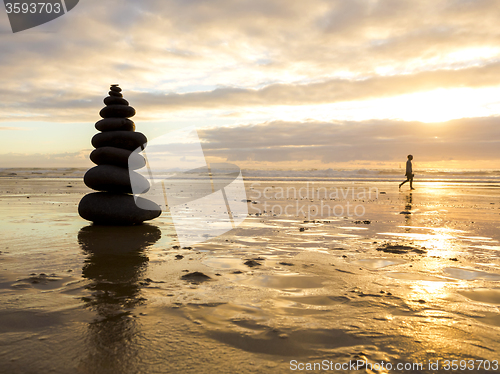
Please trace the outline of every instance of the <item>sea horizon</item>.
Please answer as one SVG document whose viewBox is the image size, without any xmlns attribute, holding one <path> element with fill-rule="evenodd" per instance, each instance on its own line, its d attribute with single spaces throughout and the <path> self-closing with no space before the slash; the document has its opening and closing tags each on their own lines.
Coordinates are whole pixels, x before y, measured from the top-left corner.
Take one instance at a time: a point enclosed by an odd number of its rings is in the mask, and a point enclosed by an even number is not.
<svg viewBox="0 0 500 374">
<path fill-rule="evenodd" d="M 364 168 L 354 169 L 339 168 L 313 169 L 253 169 L 241 168 L 242 175 L 245 180 L 301 181 L 363 182 L 392 182 L 404 180 L 404 169 L 387 168 L 371 169 Z M 500 183 L 500 169 L 449 169 L 423 168 L 415 171 L 415 183 L 445 182 L 454 183 L 484 183 L 489 184 Z M 11 167 L 13 168 L 0 168 L 0 178 L 12 177 L 35 178 L 81 178 L 89 168 L 81 167 L 28 168 Z M 157 174 L 166 178 L 196 179 L 198 172 L 183 172 L 180 177 L 177 170 L 174 169 Z"/>
</svg>

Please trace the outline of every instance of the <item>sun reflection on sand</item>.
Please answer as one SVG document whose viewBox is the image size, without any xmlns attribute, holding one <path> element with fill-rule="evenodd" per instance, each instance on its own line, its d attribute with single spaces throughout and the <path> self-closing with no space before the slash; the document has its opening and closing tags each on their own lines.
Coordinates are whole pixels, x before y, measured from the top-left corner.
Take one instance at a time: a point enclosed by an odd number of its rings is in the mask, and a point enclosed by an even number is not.
<svg viewBox="0 0 500 374">
<path fill-rule="evenodd" d="M 394 232 L 382 232 L 378 234 L 402 240 L 411 245 L 416 245 L 425 250 L 427 257 L 454 258 L 459 254 L 468 250 L 471 246 L 468 231 L 454 228 L 454 220 L 446 218 L 454 216 L 452 209 L 456 209 L 455 202 L 459 195 L 451 195 L 445 182 L 437 182 L 427 183 L 423 182 L 419 188 L 425 192 L 425 200 L 422 200 L 422 196 L 420 191 L 408 193 L 399 197 L 402 210 L 399 214 L 403 215 L 403 224 L 396 226 Z"/>
<path fill-rule="evenodd" d="M 408 295 L 409 299 L 418 301 L 421 300 L 428 302 L 437 301 L 438 299 L 442 299 L 449 295 L 449 293 L 445 287 L 450 284 L 448 282 L 430 281 L 416 281 L 411 287 L 412 292 Z"/>
<path fill-rule="evenodd" d="M 449 257 L 461 252 L 461 247 L 458 243 L 460 236 L 451 235 L 447 233 L 449 229 L 445 228 L 441 229 L 437 228 L 418 228 L 418 230 L 434 231 L 431 233 L 414 233 L 410 232 L 402 233 L 391 233 L 387 232 L 382 234 L 419 242 L 418 244 L 427 250 L 427 256 L 432 257 Z M 408 227 L 402 225 L 406 230 Z"/>
<path fill-rule="evenodd" d="M 438 231 L 436 234 L 426 241 L 427 248 L 432 248 L 428 252 L 428 256 L 449 257 L 461 251 L 456 251 L 456 243 L 457 237 L 447 234 Z"/>
</svg>

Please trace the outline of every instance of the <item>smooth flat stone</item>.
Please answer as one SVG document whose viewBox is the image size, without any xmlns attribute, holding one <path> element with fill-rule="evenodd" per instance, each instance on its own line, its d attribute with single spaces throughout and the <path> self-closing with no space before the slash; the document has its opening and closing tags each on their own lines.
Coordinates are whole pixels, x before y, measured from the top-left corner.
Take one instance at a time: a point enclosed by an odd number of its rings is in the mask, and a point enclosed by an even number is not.
<svg viewBox="0 0 500 374">
<path fill-rule="evenodd" d="M 106 132 L 107 131 L 135 131 L 135 124 L 132 120 L 123 118 L 107 118 L 97 122 L 95 125 L 95 128 L 100 131 Z"/>
<path fill-rule="evenodd" d="M 135 109 L 133 107 L 124 105 L 111 105 L 103 108 L 100 112 L 100 116 L 103 118 L 124 118 L 133 117 L 136 113 Z"/>
<path fill-rule="evenodd" d="M 135 152 L 128 150 L 120 148 L 112 147 L 101 147 L 94 150 L 90 155 L 91 161 L 98 165 L 113 165 L 134 170 L 139 169 L 145 166 L 146 162 L 145 158 L 141 155 Z"/>
<path fill-rule="evenodd" d="M 150 207 L 151 210 L 142 209 L 137 206 L 133 195 L 118 194 L 103 192 L 86 194 L 79 203 L 78 211 L 81 217 L 96 224 L 107 225 L 130 225 L 139 224 L 145 221 L 157 218 L 161 213 L 161 208 L 153 202 L 142 198 L 138 197 L 139 203 L 142 207 Z"/>
<path fill-rule="evenodd" d="M 129 103 L 126 99 L 114 96 L 109 96 L 104 99 L 104 104 L 108 106 L 111 105 L 123 105 L 128 106 L 129 104 Z"/>
<path fill-rule="evenodd" d="M 123 96 L 120 92 L 110 91 L 107 93 L 111 96 L 119 97 L 122 98 Z"/>
<path fill-rule="evenodd" d="M 116 92 L 122 92 L 122 90 L 119 86 L 118 88 L 118 85 L 111 85 L 110 90 Z"/>
<path fill-rule="evenodd" d="M 95 148 L 106 147 L 108 146 L 113 147 L 131 150 L 132 151 L 139 147 L 143 148 L 147 142 L 145 135 L 139 132 L 127 131 L 109 131 L 96 134 L 92 139 L 92 144 Z"/>
<path fill-rule="evenodd" d="M 92 189 L 99 191 L 122 193 L 133 193 L 131 179 L 134 184 L 134 192 L 139 193 L 147 192 L 150 188 L 149 181 L 141 175 L 133 171 L 129 173 L 129 169 L 111 165 L 99 165 L 88 170 L 84 176 L 84 181 L 85 185 Z"/>
</svg>

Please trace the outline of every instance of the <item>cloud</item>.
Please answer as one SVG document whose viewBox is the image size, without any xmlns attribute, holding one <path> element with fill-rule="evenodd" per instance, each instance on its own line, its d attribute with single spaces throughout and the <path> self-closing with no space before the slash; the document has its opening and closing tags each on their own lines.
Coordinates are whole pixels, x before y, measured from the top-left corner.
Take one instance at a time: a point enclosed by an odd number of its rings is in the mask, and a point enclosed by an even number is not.
<svg viewBox="0 0 500 374">
<path fill-rule="evenodd" d="M 331 123 L 317 122 L 274 122 L 231 127 L 216 127 L 199 130 L 200 136 L 203 140 L 203 148 L 206 155 L 233 162 L 241 162 L 248 167 L 252 162 L 273 164 L 287 161 L 290 167 L 305 160 L 314 161 L 318 167 L 333 163 L 368 161 L 394 162 L 404 160 L 409 153 L 414 154 L 416 160 L 423 162 L 437 162 L 453 159 L 458 161 L 483 160 L 500 160 L 500 117 L 464 119 L 432 124 L 417 122 L 409 122 L 386 120 L 363 121 L 359 122 L 345 121 Z"/>
<path fill-rule="evenodd" d="M 408 122 L 391 120 L 347 121 L 323 122 L 314 121 L 296 122 L 276 121 L 256 124 L 225 127 L 205 127 L 198 130 L 205 155 L 211 163 L 225 161 L 234 163 L 245 169 L 258 168 L 314 168 L 323 169 L 337 166 L 382 167 L 404 162 L 408 153 L 414 154 L 416 164 L 438 164 L 443 167 L 470 165 L 481 168 L 498 167 L 500 160 L 500 117 L 487 117 L 485 118 L 469 118 L 437 123 Z M 14 153 L 0 154 L 0 167 L 92 167 L 89 157 L 91 149 L 85 149 L 77 152 L 70 152 L 46 154 Z"/>
<path fill-rule="evenodd" d="M 227 87 L 206 91 L 180 94 L 174 93 L 167 94 L 143 92 L 125 92 L 127 98 L 145 117 L 160 118 L 167 111 L 199 109 L 206 110 L 218 109 L 225 110 L 237 108 L 267 107 L 281 105 L 292 105 L 297 106 L 377 99 L 433 90 L 437 88 L 470 88 L 495 87 L 500 78 L 500 62 L 485 66 L 454 70 L 425 71 L 413 74 L 389 76 L 375 76 L 359 80 L 347 79 L 335 79 L 307 84 L 274 84 L 258 89 Z M 98 111 L 103 107 L 102 98 L 106 94 L 96 95 L 83 99 L 72 93 L 60 98 L 56 91 L 47 91 L 32 102 L 25 95 L 11 91 L 4 91 L 0 96 L 0 100 L 7 101 L 17 98 L 16 104 L 10 111 L 10 116 L 4 114 L 3 119 L 26 119 L 35 116 L 39 120 L 53 120 L 74 122 L 95 121 Z"/>
<path fill-rule="evenodd" d="M 377 76 L 359 80 L 345 79 L 335 79 L 322 82 L 306 84 L 273 84 L 260 89 L 247 89 L 231 87 L 216 89 L 212 91 L 181 94 L 145 94 L 131 95 L 141 107 L 156 110 L 161 107 L 170 109 L 191 108 L 222 108 L 285 105 L 296 105 L 319 104 L 371 99 L 402 95 L 410 93 L 432 90 L 439 88 L 468 87 L 472 88 L 496 86 L 500 78 L 500 62 L 491 65 L 457 70 L 442 70 L 418 73 L 410 75 L 386 76 Z"/>
<path fill-rule="evenodd" d="M 18 121 L 28 122 L 29 128 L 43 129 L 37 122 L 60 122 L 62 126 L 97 121 L 110 83 L 119 83 L 124 90 L 124 95 L 137 110 L 137 122 L 154 119 L 175 127 L 191 122 L 242 125 L 203 130 L 209 140 L 207 152 L 216 157 L 253 162 L 318 162 L 325 165 L 330 162 L 365 160 L 398 160 L 411 148 L 423 160 L 444 160 L 452 153 L 456 159 L 497 159 L 494 125 L 498 118 L 481 118 L 431 125 L 383 120 L 359 122 L 335 121 L 330 119 L 371 118 L 404 118 L 393 113 L 389 105 L 377 107 L 377 100 L 420 92 L 429 93 L 437 89 L 472 88 L 458 95 L 462 106 L 470 96 L 474 110 L 457 110 L 455 116 L 480 116 L 499 113 L 499 107 L 491 104 L 499 99 L 475 94 L 485 87 L 500 87 L 500 49 L 498 45 L 500 8 L 495 0 L 400 1 L 396 0 L 316 0 L 306 1 L 284 0 L 143 0 L 83 1 L 66 16 L 23 33 L 8 34 L 7 16 L 0 17 L 0 74 L 3 78 L 0 93 L 0 119 L 3 131 L 15 128 Z M 75 132 L 64 138 L 65 142 L 54 142 L 53 152 L 84 147 Z M 35 138 L 11 136 L 20 143 L 13 148 L 29 155 Z M 27 165 L 47 162 L 42 156 L 17 156 Z M 41 131 L 35 142 L 52 144 L 54 133 Z M 80 162 L 78 158 L 48 156 L 51 163 Z M 417 120 L 420 109 L 428 109 L 416 102 L 416 110 L 407 111 L 407 118 Z M 314 105 L 356 102 L 322 108 L 327 115 L 319 115 Z M 457 118 L 450 114 L 455 104 L 450 98 L 444 118 Z M 10 156 L 3 155 L 2 163 L 8 165 Z M 302 107 L 305 113 L 295 117 Z M 488 110 L 475 110 L 489 105 Z"/>
<path fill-rule="evenodd" d="M 45 168 L 70 167 L 79 167 L 86 168 L 93 165 L 89 159 L 90 149 L 87 149 L 76 152 L 54 153 L 8 153 L 0 154 L 0 168 L 11 168 L 15 167 L 28 168 L 40 167 Z"/>
<path fill-rule="evenodd" d="M 95 118 L 110 83 L 121 83 L 138 110 L 155 117 L 166 111 L 264 105 L 296 105 L 366 99 L 445 87 L 478 87 L 495 85 L 499 77 L 500 50 L 497 45 L 498 36 L 497 23 L 499 10 L 494 1 L 426 1 L 404 2 L 392 0 L 354 1 L 216 0 L 212 1 L 150 0 L 141 1 L 83 2 L 66 16 L 26 33 L 21 33 L 0 39 L 0 76 L 7 77 L 0 93 L 0 121 L 26 120 L 85 121 Z"/>
</svg>

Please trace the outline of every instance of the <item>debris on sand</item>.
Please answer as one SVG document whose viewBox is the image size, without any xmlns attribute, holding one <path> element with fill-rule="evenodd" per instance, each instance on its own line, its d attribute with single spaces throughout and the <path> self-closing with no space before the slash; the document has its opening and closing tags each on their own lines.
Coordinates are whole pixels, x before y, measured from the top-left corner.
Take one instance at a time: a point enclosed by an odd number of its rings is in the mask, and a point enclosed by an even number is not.
<svg viewBox="0 0 500 374">
<path fill-rule="evenodd" d="M 362 220 L 358 220 L 353 222 L 355 223 L 353 224 L 371 224 L 371 221 L 370 220 L 366 220 L 360 221 Z"/>
<path fill-rule="evenodd" d="M 281 262 L 278 264 L 285 266 L 294 266 L 294 264 L 292 263 L 285 262 Z"/>
<path fill-rule="evenodd" d="M 254 259 L 250 259 L 243 263 L 246 265 L 250 267 L 259 266 L 262 264 Z"/>
<path fill-rule="evenodd" d="M 399 213 L 401 214 L 408 215 L 413 214 L 411 212 L 407 211 L 403 211 Z"/>
<path fill-rule="evenodd" d="M 208 276 L 203 273 L 196 271 L 195 272 L 189 273 L 182 276 L 181 279 L 194 283 L 198 283 L 206 281 L 212 278 Z"/>
<path fill-rule="evenodd" d="M 393 244 L 386 243 L 381 247 L 377 248 L 377 251 L 382 251 L 387 253 L 400 254 L 406 254 L 412 252 L 420 254 L 426 253 L 425 250 L 407 245 Z"/>
<path fill-rule="evenodd" d="M 185 258 L 184 257 L 183 255 L 177 255 L 175 256 L 177 261 L 178 260 Z"/>
<path fill-rule="evenodd" d="M 338 269 L 334 269 L 339 272 L 351 274 L 355 274 L 355 273 L 345 270 Z"/>
<path fill-rule="evenodd" d="M 62 280 L 63 279 L 59 277 L 54 274 L 47 275 L 41 272 L 38 276 L 31 274 L 32 276 L 26 279 L 24 279 L 24 281 L 28 281 L 31 283 L 35 284 L 40 283 L 45 284 L 49 282 Z"/>
<path fill-rule="evenodd" d="M 46 285 L 50 283 L 48 282 L 55 282 L 63 280 L 64 279 L 60 277 L 55 274 L 52 274 L 48 275 L 44 273 L 40 273 L 38 276 L 36 273 L 32 273 L 31 272 L 30 277 L 23 279 L 18 279 L 14 284 L 15 287 L 21 287 L 24 285 L 33 284 L 42 285 Z"/>
</svg>

